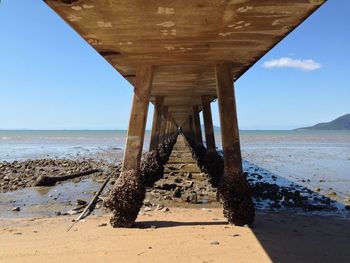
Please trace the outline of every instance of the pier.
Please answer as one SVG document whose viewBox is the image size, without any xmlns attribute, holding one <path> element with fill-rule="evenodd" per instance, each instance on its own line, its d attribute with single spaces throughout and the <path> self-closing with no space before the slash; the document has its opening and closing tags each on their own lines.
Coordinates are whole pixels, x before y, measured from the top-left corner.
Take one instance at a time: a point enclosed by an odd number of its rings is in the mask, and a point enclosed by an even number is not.
<svg viewBox="0 0 350 263">
<path fill-rule="evenodd" d="M 263 1 L 259 0 L 205 1 L 200 0 L 190 1 L 181 0 L 169 1 L 74 0 L 46 0 L 45 2 L 122 75 L 133 85 L 134 92 L 121 174 L 111 192 L 108 204 L 113 212 L 112 225 L 118 227 L 128 227 L 133 225 L 145 196 L 145 182 L 156 182 L 161 174 L 169 173 L 169 166 L 184 165 L 196 176 L 203 170 L 208 174 L 214 187 L 218 187 L 218 197 L 223 204 L 225 216 L 229 222 L 238 225 L 252 224 L 254 220 L 254 208 L 250 191 L 243 172 L 240 145 L 234 82 L 241 76 L 264 55 L 323 4 L 324 0 L 279 0 Z M 211 102 L 218 100 L 223 156 L 219 155 L 216 150 L 211 109 Z M 154 111 L 149 152 L 143 157 L 142 153 L 149 103 L 154 104 Z M 203 112 L 205 134 L 201 132 L 199 112 Z"/>
</svg>

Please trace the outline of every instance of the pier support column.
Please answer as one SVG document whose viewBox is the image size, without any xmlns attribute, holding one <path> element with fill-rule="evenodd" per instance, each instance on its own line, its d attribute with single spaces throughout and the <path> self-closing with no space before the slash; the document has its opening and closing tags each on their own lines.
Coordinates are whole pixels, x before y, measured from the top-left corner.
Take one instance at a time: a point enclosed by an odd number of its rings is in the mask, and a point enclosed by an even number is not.
<svg viewBox="0 0 350 263">
<path fill-rule="evenodd" d="M 161 108 L 163 105 L 164 101 L 164 97 L 162 96 L 156 96 L 155 101 L 153 119 L 152 130 L 151 134 L 150 145 L 149 150 L 156 150 L 158 146 L 160 133 L 161 119 Z"/>
<path fill-rule="evenodd" d="M 123 170 L 133 170 L 138 171 L 140 167 L 140 163 L 144 139 L 145 129 L 147 118 L 148 109 L 149 103 L 149 98 L 151 89 L 153 74 L 153 68 L 150 66 L 143 66 L 138 69 L 136 75 L 134 94 L 132 105 L 131 114 L 129 124 L 123 161 Z"/>
<path fill-rule="evenodd" d="M 137 69 L 134 87 L 134 93 L 125 150 L 123 160 L 122 171 L 119 176 L 105 201 L 105 205 L 114 213 L 110 221 L 110 222 L 113 227 L 132 227 L 142 206 L 146 191 L 140 169 L 141 157 L 144 139 L 145 130 L 153 73 L 153 67 L 149 66 L 143 66 Z"/>
<path fill-rule="evenodd" d="M 231 63 L 217 64 L 215 68 L 216 76 L 218 101 L 220 117 L 222 145 L 224 156 L 224 173 L 219 186 L 219 193 L 224 205 L 224 214 L 230 223 L 242 226 L 246 224 L 251 225 L 254 220 L 254 208 L 249 187 L 242 168 L 242 163 L 237 116 L 232 75 L 232 67 Z"/>
<path fill-rule="evenodd" d="M 190 135 L 193 139 L 194 135 L 193 122 L 193 117 L 194 116 L 190 115 L 188 117 L 189 125 L 189 129 Z"/>
<path fill-rule="evenodd" d="M 195 132 L 195 136 L 198 144 L 203 144 L 202 137 L 201 128 L 199 112 L 198 106 L 193 106 L 193 116 Z"/>
<path fill-rule="evenodd" d="M 210 97 L 206 96 L 203 96 L 202 98 L 203 116 L 205 132 L 205 134 L 207 149 L 209 152 L 213 152 L 216 151 L 215 141 L 214 132 L 213 126 L 211 109 L 210 104 Z"/>
<path fill-rule="evenodd" d="M 167 120 L 168 108 L 167 106 L 163 106 L 161 122 L 160 130 L 159 143 L 163 143 L 165 138 L 166 126 Z"/>
<path fill-rule="evenodd" d="M 166 123 L 165 134 L 164 138 L 166 141 L 169 137 L 170 130 L 171 120 L 171 119 L 169 111 L 166 119 Z"/>
</svg>

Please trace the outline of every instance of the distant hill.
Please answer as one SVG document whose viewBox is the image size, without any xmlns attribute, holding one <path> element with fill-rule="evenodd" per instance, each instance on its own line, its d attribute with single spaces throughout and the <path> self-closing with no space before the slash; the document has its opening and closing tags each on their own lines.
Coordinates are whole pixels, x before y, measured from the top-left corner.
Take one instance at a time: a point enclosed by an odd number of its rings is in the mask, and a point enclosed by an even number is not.
<svg viewBox="0 0 350 263">
<path fill-rule="evenodd" d="M 324 123 L 320 123 L 310 127 L 299 128 L 301 129 L 314 130 L 350 130 L 350 114 L 346 114 L 332 121 Z"/>
</svg>

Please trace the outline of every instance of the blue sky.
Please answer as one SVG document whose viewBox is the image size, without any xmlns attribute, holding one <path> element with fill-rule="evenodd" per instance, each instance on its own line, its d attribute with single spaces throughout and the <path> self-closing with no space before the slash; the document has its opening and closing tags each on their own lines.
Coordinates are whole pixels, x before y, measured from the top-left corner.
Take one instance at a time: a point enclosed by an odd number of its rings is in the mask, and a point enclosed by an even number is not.
<svg viewBox="0 0 350 263">
<path fill-rule="evenodd" d="M 0 6 L 0 26 L 1 30 L 0 53 L 0 129 L 127 129 L 133 88 L 79 36 L 40 0 L 2 0 Z M 329 120 L 350 112 L 350 15 L 350 0 L 330 0 L 286 38 L 259 61 L 235 83 L 238 108 L 240 129 L 289 129 Z M 218 110 L 215 102 L 212 106 L 214 124 L 219 125 Z M 153 111 L 152 105 L 149 110 L 148 123 L 149 128 Z"/>
</svg>

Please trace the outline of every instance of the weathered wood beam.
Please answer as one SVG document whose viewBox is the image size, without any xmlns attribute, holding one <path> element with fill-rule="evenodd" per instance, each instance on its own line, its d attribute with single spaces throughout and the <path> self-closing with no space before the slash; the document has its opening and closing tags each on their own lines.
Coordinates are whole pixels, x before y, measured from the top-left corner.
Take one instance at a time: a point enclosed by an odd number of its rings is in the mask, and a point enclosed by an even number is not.
<svg viewBox="0 0 350 263">
<path fill-rule="evenodd" d="M 234 172 L 240 172 L 242 169 L 242 164 L 240 146 L 239 134 L 237 117 L 236 108 L 236 104 L 234 94 L 233 83 L 231 71 L 231 67 L 229 63 L 222 64 L 216 65 L 217 87 L 220 121 L 222 144 L 224 155 L 224 161 L 225 169 Z"/>
<path fill-rule="evenodd" d="M 227 218 L 229 222 L 241 226 L 246 224 L 250 225 L 253 223 L 255 213 L 250 190 L 245 176 L 243 172 L 237 115 L 232 75 L 232 63 L 222 63 L 215 66 L 216 74 L 217 90 L 221 129 L 222 145 L 224 156 L 224 173 L 221 179 L 219 189 L 219 193 L 224 205 L 224 214 Z"/>
<path fill-rule="evenodd" d="M 201 126 L 200 121 L 199 111 L 199 107 L 197 106 L 193 106 L 193 117 L 195 132 L 196 139 L 199 144 L 201 144 L 203 143 L 202 138 Z"/>
<path fill-rule="evenodd" d="M 164 101 L 164 97 L 162 96 L 156 96 L 155 101 L 152 129 L 150 141 L 150 145 L 149 150 L 156 150 L 158 146 L 159 142 L 160 131 L 161 121 L 161 108 L 163 105 Z"/>
<path fill-rule="evenodd" d="M 211 108 L 210 103 L 210 97 L 206 96 L 203 96 L 202 98 L 203 116 L 205 132 L 206 143 L 207 149 L 208 151 L 212 151 L 212 152 L 216 150 L 215 139 L 213 126 Z"/>
<path fill-rule="evenodd" d="M 135 82 L 134 89 L 134 93 L 131 112 L 125 150 L 124 155 L 122 169 L 125 170 L 133 170 L 138 171 L 140 168 L 140 163 L 144 139 L 145 129 L 147 117 L 149 102 L 150 93 L 152 84 L 153 72 L 153 66 L 142 66 L 137 69 Z"/>
<path fill-rule="evenodd" d="M 168 112 L 166 120 L 165 136 L 164 138 L 166 141 L 169 137 L 170 130 L 171 118 L 171 114 Z"/>
<path fill-rule="evenodd" d="M 188 116 L 189 126 L 189 131 L 192 137 L 194 135 L 193 120 L 193 116 L 191 115 Z"/>
<path fill-rule="evenodd" d="M 161 125 L 160 130 L 159 143 L 163 143 L 165 138 L 166 126 L 168 111 L 168 106 L 163 106 L 162 112 Z"/>
</svg>

